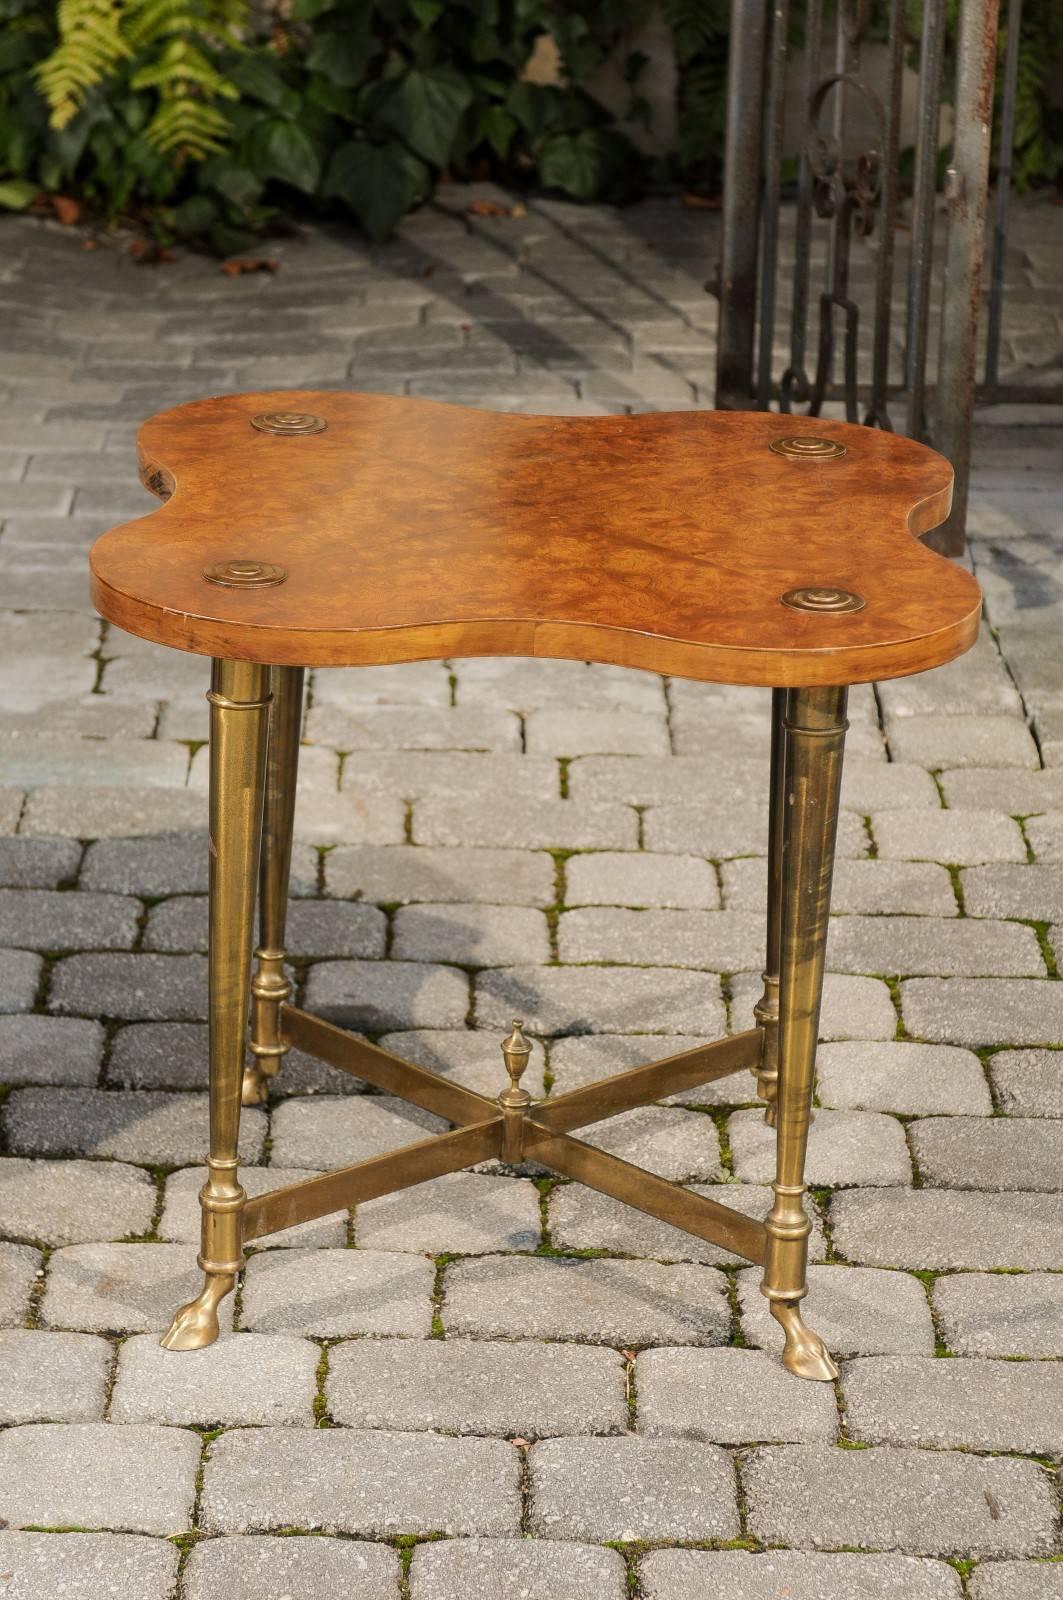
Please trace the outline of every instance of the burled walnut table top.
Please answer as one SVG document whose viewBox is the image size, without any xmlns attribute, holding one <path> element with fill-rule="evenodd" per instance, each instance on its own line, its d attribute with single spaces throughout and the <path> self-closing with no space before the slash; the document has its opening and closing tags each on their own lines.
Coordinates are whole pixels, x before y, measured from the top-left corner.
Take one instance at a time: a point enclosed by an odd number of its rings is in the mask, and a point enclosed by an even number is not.
<svg viewBox="0 0 1063 1600">
<path fill-rule="evenodd" d="M 696 412 L 581 418 L 503 414 L 408 398 L 340 392 L 286 392 L 206 398 L 156 415 L 139 430 L 141 476 L 166 505 L 101 537 L 91 552 L 93 597 L 102 615 L 133 634 L 195 653 L 292 665 L 353 665 L 481 655 L 519 655 L 593 660 L 705 680 L 781 687 L 865 681 L 916 672 L 956 657 L 975 641 L 980 605 L 979 587 L 966 571 L 928 550 L 916 537 L 944 520 L 953 481 L 949 463 L 928 448 L 893 434 L 846 424 L 764 413 Z"/>
</svg>

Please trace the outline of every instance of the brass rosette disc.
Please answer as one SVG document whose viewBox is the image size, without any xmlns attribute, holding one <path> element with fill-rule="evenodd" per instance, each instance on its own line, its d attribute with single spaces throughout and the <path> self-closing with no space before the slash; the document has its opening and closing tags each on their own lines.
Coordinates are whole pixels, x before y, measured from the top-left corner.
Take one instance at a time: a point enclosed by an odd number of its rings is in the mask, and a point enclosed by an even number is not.
<svg viewBox="0 0 1063 1600">
<path fill-rule="evenodd" d="M 851 591 L 830 586 L 808 586 L 796 588 L 786 592 L 780 597 L 782 604 L 794 610 L 822 614 L 844 614 L 857 612 L 865 608 L 866 602 L 863 597 Z"/>
<path fill-rule="evenodd" d="M 258 414 L 251 418 L 251 426 L 259 431 L 281 436 L 303 436 L 324 432 L 329 424 L 322 417 L 308 413 L 286 412 Z"/>
<path fill-rule="evenodd" d="M 275 564 L 247 559 L 215 563 L 202 570 L 205 581 L 219 586 L 235 588 L 259 588 L 275 586 L 284 582 L 287 576 L 287 569 Z"/>
<path fill-rule="evenodd" d="M 818 436 L 785 436 L 771 441 L 768 447 L 775 453 L 787 458 L 814 461 L 823 461 L 839 459 L 847 454 L 847 446 L 838 441 Z"/>
</svg>

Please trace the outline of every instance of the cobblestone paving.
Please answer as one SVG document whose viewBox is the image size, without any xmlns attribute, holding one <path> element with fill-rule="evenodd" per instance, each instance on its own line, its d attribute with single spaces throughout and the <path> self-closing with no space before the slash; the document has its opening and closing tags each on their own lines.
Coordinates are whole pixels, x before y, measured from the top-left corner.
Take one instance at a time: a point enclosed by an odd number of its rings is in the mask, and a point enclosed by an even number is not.
<svg viewBox="0 0 1063 1600">
<path fill-rule="evenodd" d="M 787 1378 L 755 1275 L 734 1258 L 581 1188 L 495 1167 L 443 1179 L 263 1241 L 226 1313 L 233 1330 L 203 1353 L 164 1354 L 156 1337 L 195 1281 L 195 1196 L 206 1136 L 204 666 L 101 627 L 86 601 L 85 549 L 106 525 L 151 509 L 132 472 L 131 425 L 150 411 L 216 389 L 349 386 L 576 414 L 709 404 L 714 314 L 701 286 L 712 262 L 715 220 L 657 203 L 623 214 L 539 203 L 522 219 L 463 219 L 464 191 L 449 191 L 381 251 L 338 232 L 280 244 L 281 271 L 231 280 L 203 259 L 154 270 L 38 223 L 6 222 L 0 300 L 10 352 L 0 379 L 0 657 L 0 1096 L 0 1596 L 292 1600 L 351 1593 L 363 1600 L 623 1600 L 777 1600 L 1048 1600 L 1063 1593 L 1057 1474 L 1063 1447 L 1063 511 L 1059 413 L 1010 407 L 979 427 L 970 547 L 989 617 L 977 650 L 954 667 L 854 694 L 817 1112 L 808 1155 L 815 1217 L 809 1313 L 843 1363 L 835 1390 Z M 313 675 L 306 729 L 290 934 L 300 994 L 391 1047 L 489 1093 L 501 1085 L 500 1034 L 518 1005 L 539 1038 L 529 1075 L 537 1093 L 572 1087 L 749 1022 L 761 958 L 767 694 L 578 664 L 460 661 Z M 244 1181 L 251 1192 L 422 1137 L 436 1122 L 293 1055 L 269 1109 L 244 1115 Z M 771 1142 L 741 1078 L 603 1124 L 595 1141 L 757 1216 L 766 1211 Z M 1060 374 L 1063 215 L 1033 207 L 1014 222 L 1006 368 L 1010 376 Z"/>
</svg>

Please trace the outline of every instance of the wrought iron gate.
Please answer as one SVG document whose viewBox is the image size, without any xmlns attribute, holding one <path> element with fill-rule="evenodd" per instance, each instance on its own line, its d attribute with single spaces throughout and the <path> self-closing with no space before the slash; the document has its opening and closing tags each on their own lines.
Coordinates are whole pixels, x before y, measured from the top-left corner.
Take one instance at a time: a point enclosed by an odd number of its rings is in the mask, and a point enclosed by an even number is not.
<svg viewBox="0 0 1063 1600">
<path fill-rule="evenodd" d="M 732 0 L 721 249 L 716 404 L 724 408 L 771 407 L 814 414 L 840 404 L 847 419 L 899 430 L 927 440 L 949 457 L 957 474 L 951 518 L 928 540 L 948 555 L 963 551 L 987 210 L 999 0 L 963 0 L 950 61 L 946 64 L 946 0 L 923 0 L 920 38 L 908 39 L 906 0 Z M 1010 0 L 990 289 L 984 395 L 1011 398 L 999 383 L 1004 253 L 1022 0 Z M 903 79 L 908 63 L 918 70 L 908 260 L 900 271 L 896 252 Z M 787 86 L 794 70 L 790 34 L 794 22 L 804 22 L 800 100 L 804 125 L 798 141 L 795 206 L 784 210 L 784 116 Z M 954 129 L 946 168 L 939 183 L 939 139 L 946 65 L 952 68 Z M 791 282 L 782 279 L 779 241 L 792 222 L 794 263 Z M 863 67 L 870 43 L 878 43 L 884 83 L 874 88 Z M 939 193 L 946 207 L 944 240 L 934 239 Z M 813 287 L 814 248 L 824 242 L 821 283 Z"/>
</svg>

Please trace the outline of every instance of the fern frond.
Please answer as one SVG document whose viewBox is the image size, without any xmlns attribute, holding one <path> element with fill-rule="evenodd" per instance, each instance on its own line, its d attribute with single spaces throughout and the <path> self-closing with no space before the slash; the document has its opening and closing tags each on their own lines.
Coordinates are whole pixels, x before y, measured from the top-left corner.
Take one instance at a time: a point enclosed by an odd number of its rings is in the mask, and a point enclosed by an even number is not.
<svg viewBox="0 0 1063 1600">
<path fill-rule="evenodd" d="M 168 155 L 179 154 L 187 159 L 200 160 L 224 150 L 231 132 L 229 123 L 223 114 L 205 102 L 189 98 L 174 98 L 162 102 L 144 134 L 151 147 L 159 153 Z"/>
<path fill-rule="evenodd" d="M 128 57 L 129 49 L 121 33 L 121 0 L 60 0 L 57 13 L 59 40 L 55 50 L 35 67 L 33 75 L 50 109 L 52 126 L 62 129 L 76 115 L 88 90 L 105 79 L 119 62 Z"/>
<path fill-rule="evenodd" d="M 238 90 L 217 70 L 203 53 L 187 39 L 178 38 L 169 41 L 159 57 L 147 64 L 132 75 L 130 82 L 132 89 L 157 88 L 165 95 L 178 99 L 187 97 L 191 85 L 207 96 L 218 96 L 231 99 L 238 98 Z"/>
</svg>

